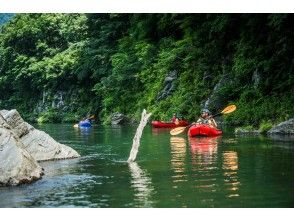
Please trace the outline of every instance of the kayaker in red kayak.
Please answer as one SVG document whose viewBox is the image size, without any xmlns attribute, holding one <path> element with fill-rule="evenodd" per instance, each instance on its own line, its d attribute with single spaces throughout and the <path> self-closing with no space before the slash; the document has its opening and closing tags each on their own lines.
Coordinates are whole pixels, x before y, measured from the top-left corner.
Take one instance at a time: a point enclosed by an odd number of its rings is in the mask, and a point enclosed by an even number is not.
<svg viewBox="0 0 294 220">
<path fill-rule="evenodd" d="M 176 113 L 174 113 L 172 119 L 171 117 L 171 122 L 175 123 L 176 125 L 179 124 L 179 120 L 176 115 Z"/>
<path fill-rule="evenodd" d="M 216 122 L 211 115 L 210 111 L 207 109 L 202 109 L 201 111 L 201 115 L 199 119 L 198 119 L 196 123 L 192 123 L 195 124 L 207 124 L 214 128 L 217 128 L 217 124 Z"/>
</svg>

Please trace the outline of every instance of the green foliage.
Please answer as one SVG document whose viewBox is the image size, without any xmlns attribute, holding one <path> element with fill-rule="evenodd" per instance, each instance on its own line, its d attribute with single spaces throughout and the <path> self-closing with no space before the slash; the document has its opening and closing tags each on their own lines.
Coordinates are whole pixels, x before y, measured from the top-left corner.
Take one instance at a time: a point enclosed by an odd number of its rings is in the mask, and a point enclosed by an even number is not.
<svg viewBox="0 0 294 220">
<path fill-rule="evenodd" d="M 270 130 L 273 126 L 273 123 L 269 121 L 262 121 L 259 127 L 259 129 L 260 133 L 264 133 L 263 134 Z"/>
<path fill-rule="evenodd" d="M 55 109 L 49 109 L 48 111 L 44 112 L 38 116 L 40 117 L 37 118 L 37 122 L 40 123 L 44 123 L 53 122 L 58 123 L 62 121 L 62 115 L 60 115 L 60 113 Z"/>
<path fill-rule="evenodd" d="M 70 112 L 66 113 L 63 115 L 61 120 L 63 121 L 61 122 L 68 123 L 72 123 L 76 122 L 76 123 L 80 121 L 82 117 L 80 114 L 80 117 L 77 113 L 73 113 Z"/>
<path fill-rule="evenodd" d="M 252 125 L 246 125 L 248 126 L 244 126 L 235 128 L 235 133 L 251 132 L 255 131 L 255 129 Z"/>
<path fill-rule="evenodd" d="M 193 122 L 198 116 L 201 107 L 214 91 L 215 86 L 225 75 L 228 79 L 217 92 L 219 101 L 223 107 L 230 103 L 236 104 L 238 108 L 236 112 L 224 116 L 224 121 L 231 124 L 260 126 L 266 130 L 267 126 L 265 122 L 270 121 L 274 123 L 294 117 L 293 96 L 294 75 L 293 70 L 293 35 L 292 14 L 264 14 L 260 15 L 240 14 L 85 14 L 16 14 L 10 21 L 1 26 L 0 37 L 0 100 L 1 108 L 16 108 L 28 118 L 37 116 L 40 122 L 62 121 L 67 122 L 76 121 L 91 112 L 99 116 L 99 120 L 109 124 L 111 114 L 118 111 L 139 120 L 143 107 L 152 112 L 153 119 L 169 120 L 173 112 L 178 114 Z M 35 110 L 44 92 L 53 93 L 59 91 L 65 92 L 66 110 L 54 108 L 37 114 Z M 165 78 L 172 71 L 177 71 L 177 79 L 174 83 L 175 90 L 167 99 L 158 100 L 158 96 L 165 87 Z M 259 81 L 253 81 L 253 73 L 258 73 Z M 214 107 L 213 111 L 220 110 Z"/>
</svg>

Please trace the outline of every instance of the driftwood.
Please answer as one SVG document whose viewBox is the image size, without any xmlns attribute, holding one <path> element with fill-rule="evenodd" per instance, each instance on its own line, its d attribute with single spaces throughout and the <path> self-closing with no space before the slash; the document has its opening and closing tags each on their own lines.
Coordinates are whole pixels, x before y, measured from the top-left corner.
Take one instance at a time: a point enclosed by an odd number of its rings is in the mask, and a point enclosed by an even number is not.
<svg viewBox="0 0 294 220">
<path fill-rule="evenodd" d="M 148 115 L 145 109 L 144 109 L 141 116 L 141 120 L 136 132 L 136 133 L 133 139 L 132 150 L 131 148 L 130 154 L 128 160 L 128 162 L 132 162 L 135 161 L 138 151 L 138 149 L 140 145 L 140 139 L 142 135 L 143 130 L 147 123 L 149 118 L 151 115 L 151 113 L 148 113 Z"/>
</svg>

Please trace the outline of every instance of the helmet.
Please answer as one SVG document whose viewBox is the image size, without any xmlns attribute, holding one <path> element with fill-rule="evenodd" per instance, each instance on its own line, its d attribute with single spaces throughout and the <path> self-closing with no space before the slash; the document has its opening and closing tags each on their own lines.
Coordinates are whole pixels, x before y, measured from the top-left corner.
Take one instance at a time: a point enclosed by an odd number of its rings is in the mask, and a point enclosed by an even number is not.
<svg viewBox="0 0 294 220">
<path fill-rule="evenodd" d="M 201 113 L 205 113 L 204 112 L 209 114 L 210 116 L 211 112 L 207 109 L 203 109 L 202 108 Z"/>
</svg>

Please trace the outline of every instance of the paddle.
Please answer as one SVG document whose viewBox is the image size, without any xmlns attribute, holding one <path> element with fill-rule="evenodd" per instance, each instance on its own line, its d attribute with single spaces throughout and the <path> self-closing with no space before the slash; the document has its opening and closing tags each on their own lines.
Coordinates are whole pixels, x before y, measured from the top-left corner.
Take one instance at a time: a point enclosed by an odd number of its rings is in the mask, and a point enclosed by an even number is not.
<svg viewBox="0 0 294 220">
<path fill-rule="evenodd" d="M 89 118 L 86 118 L 90 120 L 90 119 L 94 119 L 95 118 L 95 115 L 91 115 Z M 74 124 L 73 127 L 78 128 L 79 127 L 79 124 Z M 86 119 L 85 119 L 86 120 Z"/>
<path fill-rule="evenodd" d="M 219 115 L 228 114 L 236 110 L 236 106 L 234 105 L 230 105 L 228 106 L 221 111 L 221 112 L 214 115 L 212 117 L 218 116 Z M 170 132 L 171 135 L 177 135 L 181 133 L 187 129 L 188 128 L 192 126 L 194 124 L 191 124 L 185 127 L 180 127 L 172 129 Z"/>
</svg>

